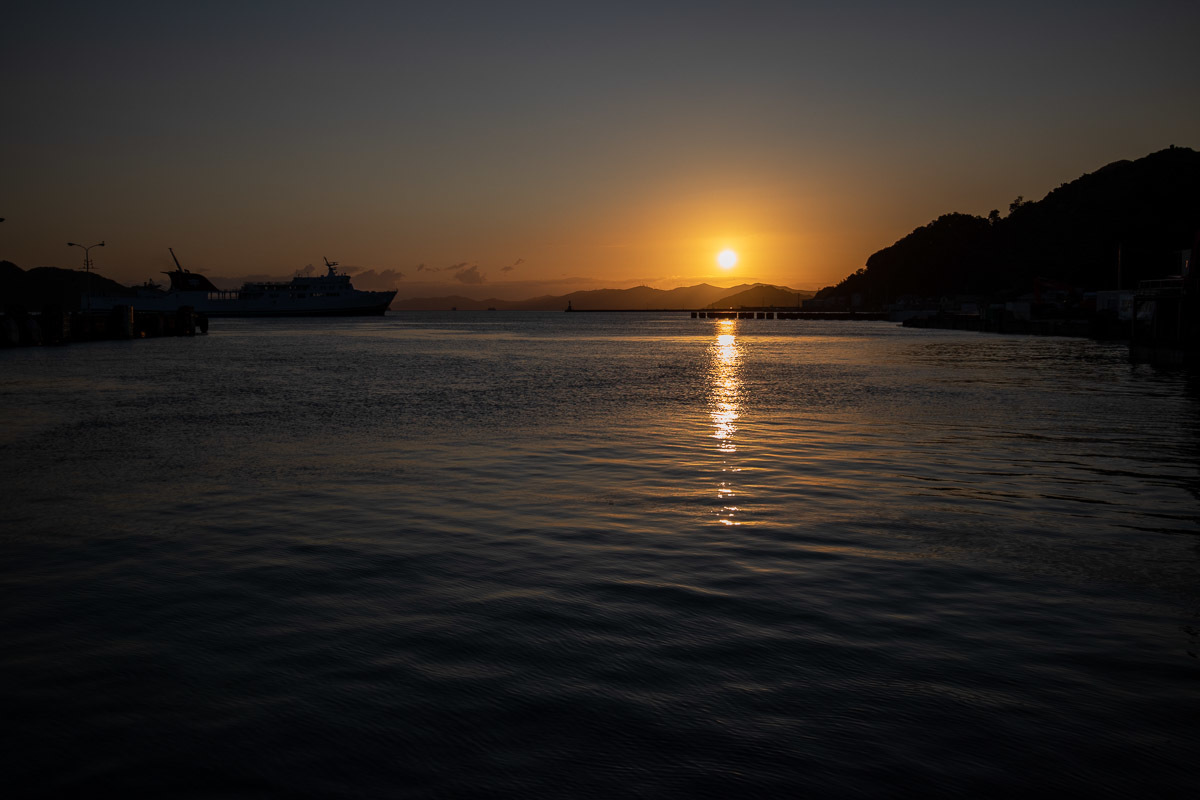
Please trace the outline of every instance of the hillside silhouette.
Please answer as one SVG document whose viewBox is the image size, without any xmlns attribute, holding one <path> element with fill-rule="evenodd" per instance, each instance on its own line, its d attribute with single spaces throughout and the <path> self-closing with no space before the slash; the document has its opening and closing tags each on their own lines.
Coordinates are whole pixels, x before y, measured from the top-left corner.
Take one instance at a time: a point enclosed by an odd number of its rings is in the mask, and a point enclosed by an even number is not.
<svg viewBox="0 0 1200 800">
<path fill-rule="evenodd" d="M 38 267 L 26 270 L 9 261 L 0 261 L 0 310 L 41 312 L 44 308 L 55 307 L 68 311 L 79 310 L 83 296 L 90 291 L 95 296 L 133 297 L 137 291 L 95 273 L 51 267 Z"/>
<path fill-rule="evenodd" d="M 1032 291 L 1038 282 L 1055 282 L 1087 290 L 1135 288 L 1138 281 L 1179 273 L 1178 251 L 1192 248 L 1200 227 L 1200 154 L 1190 149 L 1172 147 L 1133 161 L 1118 161 L 1052 190 L 1040 201 L 1013 200 L 1005 217 L 996 209 L 987 218 L 959 213 L 946 214 L 869 257 L 864 268 L 817 293 L 817 297 L 847 299 L 858 293 L 865 307 L 880 307 L 904 296 L 929 297 L 964 295 L 991 296 L 1017 295 Z"/>
<path fill-rule="evenodd" d="M 723 308 L 770 305 L 793 307 L 802 299 L 811 298 L 814 293 L 763 284 L 743 285 L 726 288 L 701 284 L 664 291 L 643 286 L 626 289 L 606 289 L 581 291 L 559 296 L 548 295 L 515 301 L 495 299 L 477 300 L 461 296 L 398 298 L 391 304 L 395 310 L 443 310 L 453 308 L 461 310 L 563 310 L 569 305 L 576 310 L 686 310 L 712 307 Z"/>
<path fill-rule="evenodd" d="M 797 306 L 800 300 L 813 297 L 813 292 L 763 284 L 745 284 L 727 288 L 701 284 L 664 291 L 643 286 L 626 289 L 606 289 L 581 291 L 559 296 L 547 295 L 515 301 L 495 299 L 478 300 L 462 296 L 403 298 L 395 300 L 391 307 L 397 310 L 486 310 L 564 310 L 568 305 L 577 310 L 686 310 L 708 308 L 739 308 L 745 306 Z M 37 267 L 27 271 L 8 261 L 0 261 L 0 306 L 7 311 L 23 310 L 37 312 L 52 306 L 66 310 L 79 310 L 84 295 L 89 291 L 95 296 L 136 297 L 137 290 L 94 273 L 50 267 Z"/>
</svg>

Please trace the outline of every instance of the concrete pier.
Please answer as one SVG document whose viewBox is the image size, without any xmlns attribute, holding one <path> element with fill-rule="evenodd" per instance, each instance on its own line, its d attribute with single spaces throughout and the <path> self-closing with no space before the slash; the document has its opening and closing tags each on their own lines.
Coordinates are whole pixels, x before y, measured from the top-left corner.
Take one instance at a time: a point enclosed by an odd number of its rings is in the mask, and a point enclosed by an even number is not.
<svg viewBox="0 0 1200 800">
<path fill-rule="evenodd" d="M 700 310 L 691 312 L 691 317 L 705 319 L 810 320 L 865 321 L 885 321 L 889 318 L 887 312 L 855 312 L 851 311 L 839 312 L 761 310 Z"/>
<path fill-rule="evenodd" d="M 135 307 L 126 305 L 101 312 L 77 311 L 71 312 L 50 308 L 34 314 L 18 312 L 0 314 L 0 347 L 54 345 L 86 341 L 153 338 L 164 336 L 190 336 L 208 331 L 208 317 L 187 307 L 176 312 L 138 311 Z"/>
</svg>

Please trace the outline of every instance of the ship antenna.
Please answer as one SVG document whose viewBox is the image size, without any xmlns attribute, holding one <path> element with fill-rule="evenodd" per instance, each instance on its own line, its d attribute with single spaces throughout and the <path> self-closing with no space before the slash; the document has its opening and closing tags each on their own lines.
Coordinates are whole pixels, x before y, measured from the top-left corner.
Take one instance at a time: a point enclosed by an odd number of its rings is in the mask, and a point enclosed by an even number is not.
<svg viewBox="0 0 1200 800">
<path fill-rule="evenodd" d="M 178 260 L 173 251 L 173 248 L 169 247 L 169 250 L 171 254 L 178 271 L 183 272 L 182 268 Z"/>
</svg>

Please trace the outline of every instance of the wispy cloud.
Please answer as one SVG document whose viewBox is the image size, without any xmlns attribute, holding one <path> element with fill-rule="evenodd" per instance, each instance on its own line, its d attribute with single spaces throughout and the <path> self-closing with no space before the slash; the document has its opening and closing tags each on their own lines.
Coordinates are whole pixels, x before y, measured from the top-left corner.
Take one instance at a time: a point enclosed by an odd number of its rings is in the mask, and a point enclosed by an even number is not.
<svg viewBox="0 0 1200 800">
<path fill-rule="evenodd" d="M 484 283 L 487 280 L 485 274 L 480 272 L 477 265 L 473 265 L 460 269 L 454 275 L 454 280 L 464 284 L 475 285 Z"/>
<path fill-rule="evenodd" d="M 395 288 L 397 283 L 404 277 L 404 273 L 394 269 L 388 269 L 380 271 L 373 269 L 366 269 L 354 267 L 347 267 L 345 271 L 352 276 L 354 288 L 368 290 L 383 290 Z"/>
<path fill-rule="evenodd" d="M 426 273 L 436 273 L 449 272 L 453 273 L 452 279 L 460 283 L 472 285 L 483 284 L 486 280 L 486 273 L 481 272 L 476 262 L 464 261 L 441 267 L 432 267 L 423 263 L 417 266 L 417 272 Z"/>
<path fill-rule="evenodd" d="M 465 261 L 442 267 L 436 267 L 428 266 L 423 263 L 417 266 L 417 271 L 436 273 L 448 271 L 457 271 L 474 266 L 474 262 Z"/>
</svg>

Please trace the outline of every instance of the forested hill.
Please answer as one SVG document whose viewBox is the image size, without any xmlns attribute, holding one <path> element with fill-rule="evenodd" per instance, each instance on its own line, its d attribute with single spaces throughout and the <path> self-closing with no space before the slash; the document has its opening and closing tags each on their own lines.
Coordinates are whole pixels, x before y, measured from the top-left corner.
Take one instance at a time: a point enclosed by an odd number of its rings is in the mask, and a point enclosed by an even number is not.
<svg viewBox="0 0 1200 800">
<path fill-rule="evenodd" d="M 19 310 L 40 311 L 44 308 L 56 306 L 65 310 L 79 310 L 82 296 L 89 292 L 97 296 L 134 296 L 136 291 L 95 273 L 51 267 L 38 267 L 25 271 L 10 261 L 0 261 L 0 310 L 7 311 Z"/>
<path fill-rule="evenodd" d="M 1014 200 L 1006 217 L 997 210 L 986 217 L 949 213 L 868 257 L 865 268 L 818 293 L 817 297 L 847 297 L 858 292 L 867 306 L 880 306 L 904 295 L 933 296 L 1018 294 L 1031 291 L 1038 280 L 1058 282 L 1085 289 L 1116 289 L 1133 288 L 1139 280 L 1179 273 L 1178 251 L 1191 248 L 1200 229 L 1200 154 L 1188 148 L 1171 147 L 1135 161 L 1118 161 L 1053 190 L 1041 201 Z"/>
</svg>

